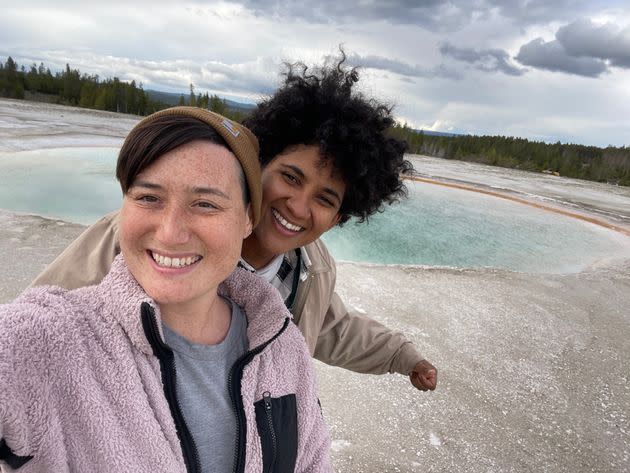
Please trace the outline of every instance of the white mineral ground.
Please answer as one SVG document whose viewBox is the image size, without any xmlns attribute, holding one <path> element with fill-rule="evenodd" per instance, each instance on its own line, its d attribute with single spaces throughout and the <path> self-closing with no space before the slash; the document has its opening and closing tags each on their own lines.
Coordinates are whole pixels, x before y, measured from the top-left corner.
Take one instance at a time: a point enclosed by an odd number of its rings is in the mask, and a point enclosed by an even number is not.
<svg viewBox="0 0 630 473">
<path fill-rule="evenodd" d="M 318 363 L 323 410 L 332 430 L 334 463 L 339 472 L 516 472 L 617 472 L 630 470 L 630 260 L 612 257 L 575 274 L 558 275 L 518 273 L 504 270 L 387 266 L 345 263 L 338 264 L 338 289 L 349 305 L 406 334 L 439 369 L 439 389 L 428 394 L 413 390 L 405 377 L 397 375 L 374 376 L 357 374 Z M 418 173 L 449 183 L 457 182 L 579 212 L 627 229 L 630 221 L 630 193 L 628 189 L 555 177 L 423 157 L 412 157 Z M 50 147 L 85 146 L 118 146 L 137 118 L 118 114 L 0 99 L 0 152 Z M 81 225 L 0 211 L 0 251 L 1 255 L 0 302 L 10 300 L 83 229 Z"/>
</svg>

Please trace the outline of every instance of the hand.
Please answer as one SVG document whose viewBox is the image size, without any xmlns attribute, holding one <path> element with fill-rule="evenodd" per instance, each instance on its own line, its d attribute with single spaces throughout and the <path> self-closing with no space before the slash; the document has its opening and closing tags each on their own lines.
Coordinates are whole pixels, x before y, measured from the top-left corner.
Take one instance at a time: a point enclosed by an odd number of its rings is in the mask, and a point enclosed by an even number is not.
<svg viewBox="0 0 630 473">
<path fill-rule="evenodd" d="M 437 383 L 437 369 L 430 363 L 426 360 L 422 360 L 416 364 L 409 376 L 411 382 L 417 389 L 422 391 L 435 390 Z"/>
</svg>

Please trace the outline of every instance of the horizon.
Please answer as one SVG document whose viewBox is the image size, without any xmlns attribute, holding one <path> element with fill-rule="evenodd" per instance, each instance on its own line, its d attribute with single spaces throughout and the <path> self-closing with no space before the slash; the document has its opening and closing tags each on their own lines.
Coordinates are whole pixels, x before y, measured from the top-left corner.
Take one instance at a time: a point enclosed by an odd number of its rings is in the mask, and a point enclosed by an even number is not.
<svg viewBox="0 0 630 473">
<path fill-rule="evenodd" d="M 495 135 L 483 134 L 475 134 L 464 132 L 448 132 L 419 128 L 409 127 L 408 123 L 396 120 L 397 126 L 405 126 L 410 128 L 417 133 L 424 133 L 429 135 L 453 137 L 463 136 L 482 137 L 488 136 L 491 137 L 499 137 L 503 136 L 508 138 L 521 139 L 527 140 L 531 142 L 539 142 L 547 144 L 552 144 L 559 143 L 563 145 L 593 146 L 599 148 L 604 149 L 608 147 L 621 148 L 628 147 L 624 145 L 619 146 L 611 145 L 602 146 L 584 143 L 570 142 L 569 141 L 563 142 L 559 140 L 551 141 L 544 141 L 520 136 L 493 134 Z M 139 84 L 147 94 L 153 92 L 172 95 L 175 97 L 183 96 L 185 98 L 189 96 L 189 92 L 186 93 L 167 90 L 144 89 L 143 84 Z M 217 95 L 220 99 L 235 103 L 239 105 L 255 107 L 257 102 L 241 102 Z M 1 100 L 22 100 L 39 103 L 41 101 L 29 99 L 14 99 L 0 96 Z M 59 105 L 77 108 L 85 108 L 78 105 L 58 104 Z M 100 81 L 118 78 L 114 76 L 113 77 L 99 78 Z M 64 70 L 51 71 L 52 74 L 60 73 Z M 16 62 L 20 68 L 27 65 Z M 131 81 L 121 80 L 128 83 Z M 10 54 L 8 57 L 14 58 Z M 6 63 L 6 58 L 2 63 Z"/>
</svg>

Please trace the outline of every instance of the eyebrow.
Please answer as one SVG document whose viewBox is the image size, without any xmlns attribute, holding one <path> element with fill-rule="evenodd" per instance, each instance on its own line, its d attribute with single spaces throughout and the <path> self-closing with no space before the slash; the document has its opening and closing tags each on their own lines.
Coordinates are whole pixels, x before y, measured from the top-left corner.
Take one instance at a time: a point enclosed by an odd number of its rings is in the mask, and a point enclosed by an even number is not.
<svg viewBox="0 0 630 473">
<path fill-rule="evenodd" d="M 197 194 L 207 194 L 219 196 L 227 199 L 231 198 L 225 193 L 216 187 L 194 187 L 190 189 L 192 193 Z M 147 181 L 139 180 L 132 185 L 132 187 L 140 187 L 148 189 L 157 190 L 164 190 L 164 187 L 158 184 Z"/>
<path fill-rule="evenodd" d="M 298 167 L 294 165 L 287 164 L 283 164 L 283 166 L 290 169 L 297 174 L 300 178 L 304 179 L 305 175 L 302 170 Z M 342 200 L 340 196 L 336 191 L 331 188 L 327 187 L 323 187 L 323 192 L 330 195 L 336 198 L 340 204 Z"/>
</svg>

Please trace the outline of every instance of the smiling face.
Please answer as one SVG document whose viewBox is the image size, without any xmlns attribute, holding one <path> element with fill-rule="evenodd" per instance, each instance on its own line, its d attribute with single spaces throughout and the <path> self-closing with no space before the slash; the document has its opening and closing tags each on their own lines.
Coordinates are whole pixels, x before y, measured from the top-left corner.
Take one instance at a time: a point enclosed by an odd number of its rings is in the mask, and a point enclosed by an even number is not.
<svg viewBox="0 0 630 473">
<path fill-rule="evenodd" d="M 251 214 L 243 199 L 240 166 L 235 156 L 226 148 L 207 141 L 197 140 L 181 146 L 163 155 L 137 175 L 124 197 L 119 234 L 121 250 L 131 273 L 149 296 L 161 305 L 178 304 L 202 304 L 213 299 L 218 285 L 233 271 L 239 258 L 243 239 L 251 232 Z"/>
<path fill-rule="evenodd" d="M 247 262 L 257 268 L 264 266 L 275 256 L 310 243 L 339 222 L 339 210 L 343 199 L 346 186 L 343 179 L 333 168 L 331 160 L 321 160 L 319 147 L 300 145 L 289 148 L 266 165 L 262 173 L 263 198 L 260 222 L 246 242 L 243 251 L 243 255 Z"/>
</svg>

